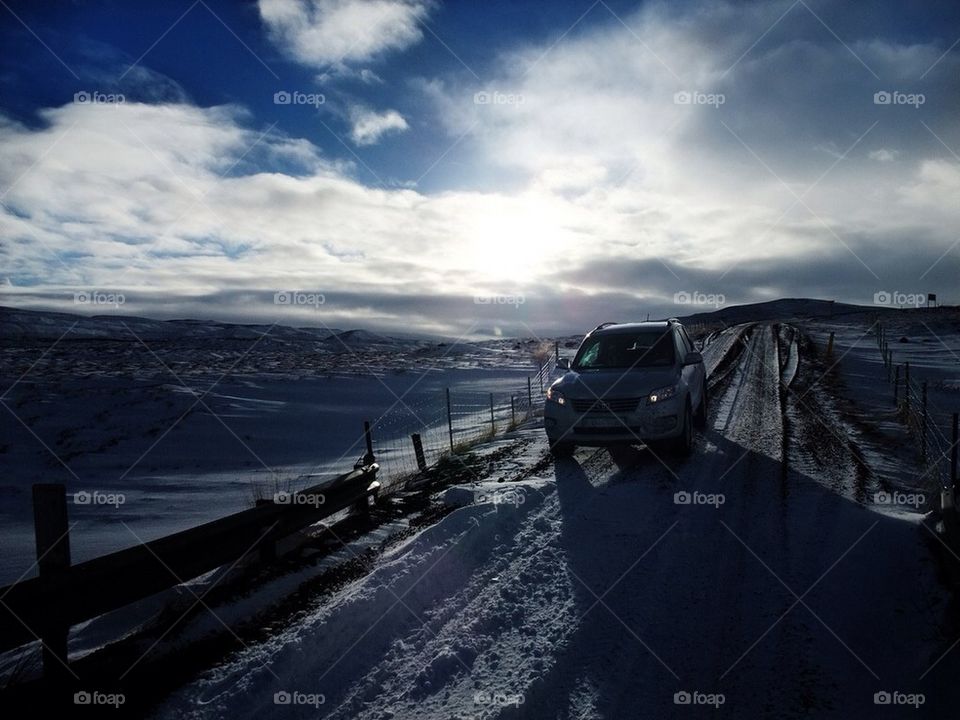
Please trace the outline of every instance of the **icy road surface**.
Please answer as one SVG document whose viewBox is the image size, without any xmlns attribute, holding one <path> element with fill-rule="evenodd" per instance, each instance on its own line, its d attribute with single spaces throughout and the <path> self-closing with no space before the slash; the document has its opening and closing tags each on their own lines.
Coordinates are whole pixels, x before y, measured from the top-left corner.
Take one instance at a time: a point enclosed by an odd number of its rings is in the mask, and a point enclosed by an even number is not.
<svg viewBox="0 0 960 720">
<path fill-rule="evenodd" d="M 384 555 L 373 571 L 267 641 L 249 648 L 175 693 L 158 713 L 163 717 L 232 718 L 656 718 L 679 717 L 793 718 L 958 717 L 958 659 L 945 620 L 948 595 L 937 579 L 932 537 L 920 512 L 889 512 L 855 496 L 871 482 L 848 452 L 842 422 L 831 414 L 813 365 L 798 354 L 793 328 L 761 325 L 727 332 L 706 352 L 714 393 L 709 421 L 691 458 L 679 460 L 636 448 L 616 451 L 580 449 L 572 460 L 547 461 L 541 431 L 531 430 L 521 454 L 511 460 L 532 470 L 521 482 L 451 488 L 446 497 L 465 505 Z M 804 392 L 783 389 L 795 377 L 806 380 Z M 838 442 L 809 443 L 802 438 L 835 436 Z M 887 696 L 899 705 L 877 705 Z"/>
</svg>

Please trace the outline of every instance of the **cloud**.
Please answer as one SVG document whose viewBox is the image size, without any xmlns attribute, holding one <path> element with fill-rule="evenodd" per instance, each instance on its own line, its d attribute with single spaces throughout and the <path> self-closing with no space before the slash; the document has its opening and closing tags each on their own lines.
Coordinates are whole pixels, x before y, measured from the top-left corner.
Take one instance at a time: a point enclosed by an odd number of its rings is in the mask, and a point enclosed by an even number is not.
<svg viewBox="0 0 960 720">
<path fill-rule="evenodd" d="M 872 160 L 880 162 L 891 162 L 896 159 L 898 153 L 895 151 L 889 150 L 884 148 L 868 152 L 868 157 Z"/>
<path fill-rule="evenodd" d="M 929 290 L 954 303 L 960 220 L 960 163 L 943 145 L 960 149 L 960 58 L 946 54 L 923 81 L 927 102 L 919 108 L 874 104 L 874 93 L 895 85 L 878 83 L 851 51 L 903 91 L 944 53 L 936 42 L 906 46 L 883 36 L 859 38 L 829 17 L 849 51 L 800 5 L 755 47 L 750 46 L 790 5 L 704 3 L 685 11 L 651 5 L 616 22 L 600 4 L 560 44 L 520 44 L 497 57 L 482 86 L 467 75 L 427 78 L 417 85 L 447 133 L 435 136 L 436 155 L 423 160 L 419 148 L 407 148 L 414 178 L 437 156 L 442 159 L 430 176 L 456 172 L 434 190 L 369 187 L 365 169 L 334 161 L 309 141 L 264 130 L 239 106 L 199 107 L 183 102 L 105 106 L 69 104 L 42 112 L 40 127 L 28 127 L 0 115 L 0 264 L 11 281 L 2 298 L 50 304 L 82 287 L 125 290 L 128 311 L 161 316 L 193 315 L 391 329 L 401 327 L 460 334 L 474 321 L 511 332 L 571 332 L 603 319 L 675 315 L 675 292 L 723 293 L 729 303 L 808 295 L 869 303 L 874 292 Z M 358 146 L 408 128 L 404 116 L 359 105 L 348 116 Z M 329 301 L 321 310 L 274 307 L 272 293 L 291 289 L 323 293 Z M 473 303 L 474 295 L 525 295 L 522 307 Z M 692 102 L 697 92 L 725 96 L 722 105 Z"/>
<path fill-rule="evenodd" d="M 376 85 L 383 84 L 383 80 L 379 75 L 368 68 L 363 68 L 358 75 L 361 81 L 369 85 Z"/>
<path fill-rule="evenodd" d="M 586 232 L 592 242 L 567 247 L 559 240 L 556 250 L 578 265 L 596 256 L 629 259 L 639 256 L 668 258 L 680 277 L 685 269 L 712 269 L 719 280 L 733 264 L 798 258 L 840 247 L 834 277 L 838 294 L 851 279 L 873 281 L 898 271 L 878 259 L 892 239 L 926 227 L 924 253 L 934 260 L 951 245 L 948 228 L 960 222 L 960 214 L 945 203 L 957 164 L 933 133 L 949 147 L 959 147 L 957 58 L 947 55 L 922 82 L 927 101 L 921 108 L 875 104 L 874 94 L 885 87 L 916 93 L 922 75 L 943 56 L 944 44 L 933 41 L 903 45 L 891 37 L 858 37 L 855 21 L 834 25 L 848 45 L 840 43 L 803 4 L 703 2 L 684 10 L 653 3 L 618 20 L 600 6 L 587 15 L 580 30 L 557 44 L 521 45 L 501 57 L 496 72 L 477 84 L 466 74 L 421 83 L 454 140 L 466 132 L 457 161 L 486 186 L 539 187 L 594 209 L 602 221 Z M 926 193 L 941 201 L 935 214 L 908 207 Z M 882 162 L 892 150 L 870 153 L 876 147 L 895 147 L 898 163 Z M 770 276 L 767 286 L 782 287 L 788 278 Z M 784 25 L 765 33 L 788 10 Z"/>
<path fill-rule="evenodd" d="M 350 113 L 352 128 L 350 134 L 351 138 L 356 145 L 361 146 L 371 145 L 377 143 L 383 135 L 389 132 L 401 132 L 408 129 L 408 125 L 405 119 L 395 110 L 389 110 L 379 113 L 361 106 L 355 106 Z"/>
<path fill-rule="evenodd" d="M 419 23 L 427 17 L 431 4 L 418 0 L 259 0 L 259 12 L 273 42 L 288 56 L 300 63 L 317 68 L 372 60 L 390 51 L 402 50 L 419 42 L 423 36 Z"/>
</svg>

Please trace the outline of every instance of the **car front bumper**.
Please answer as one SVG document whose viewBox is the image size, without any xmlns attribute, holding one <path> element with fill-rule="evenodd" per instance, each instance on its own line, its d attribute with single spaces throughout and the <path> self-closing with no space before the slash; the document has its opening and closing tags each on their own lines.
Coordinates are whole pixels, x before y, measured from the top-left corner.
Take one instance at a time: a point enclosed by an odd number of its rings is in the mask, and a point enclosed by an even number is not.
<svg viewBox="0 0 960 720">
<path fill-rule="evenodd" d="M 584 446 L 600 446 L 630 443 L 642 443 L 677 438 L 682 430 L 681 398 L 672 398 L 652 405 L 642 402 L 635 411 L 627 413 L 597 412 L 582 413 L 575 411 L 566 404 L 561 405 L 553 401 L 546 401 L 544 413 L 544 428 L 551 444 L 558 442 L 567 442 Z"/>
</svg>

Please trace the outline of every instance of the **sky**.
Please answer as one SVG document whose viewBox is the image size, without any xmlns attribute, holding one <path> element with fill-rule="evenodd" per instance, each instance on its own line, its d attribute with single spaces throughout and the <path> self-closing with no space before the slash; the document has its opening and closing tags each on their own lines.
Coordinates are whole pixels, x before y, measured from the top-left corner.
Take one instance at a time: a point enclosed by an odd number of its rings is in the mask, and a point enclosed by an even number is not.
<svg viewBox="0 0 960 720">
<path fill-rule="evenodd" d="M 864 304 L 912 304 L 934 291 L 944 303 L 960 303 L 960 5 L 951 1 L 850 3 L 832 0 L 631 2 L 441 2 L 437 0 L 341 0 L 0 2 L 0 305 L 91 314 L 126 314 L 468 336 L 576 334 L 604 321 L 670 316 L 783 297 L 812 297 Z"/>
</svg>

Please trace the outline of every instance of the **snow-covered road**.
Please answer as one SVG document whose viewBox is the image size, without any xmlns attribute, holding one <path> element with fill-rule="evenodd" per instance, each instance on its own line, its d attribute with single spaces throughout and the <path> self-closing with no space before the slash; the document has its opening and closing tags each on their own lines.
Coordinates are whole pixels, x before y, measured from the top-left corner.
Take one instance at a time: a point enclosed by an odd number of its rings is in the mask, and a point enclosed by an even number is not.
<svg viewBox="0 0 960 720">
<path fill-rule="evenodd" d="M 521 432 L 522 459 L 531 469 L 519 483 L 488 483 L 446 492 L 451 502 L 468 503 L 384 554 L 370 574 L 336 594 L 266 641 L 252 646 L 175 693 L 159 711 L 161 717 L 497 718 L 836 717 L 956 717 L 960 649 L 953 653 L 944 618 L 948 595 L 938 580 L 930 536 L 919 513 L 879 511 L 833 480 L 856 469 L 843 441 L 817 444 L 794 439 L 843 433 L 842 423 L 821 421 L 828 398 L 809 411 L 820 389 L 809 379 L 818 367 L 784 339 L 793 333 L 769 323 L 727 331 L 704 351 L 713 376 L 711 417 L 692 457 L 682 460 L 656 455 L 648 449 L 578 450 L 574 458 L 544 463 L 545 443 L 538 429 Z M 809 395 L 783 391 L 780 378 L 807 377 Z M 891 705 L 876 705 L 875 693 L 890 692 Z M 918 693 L 923 693 L 919 710 L 903 703 Z"/>
</svg>

